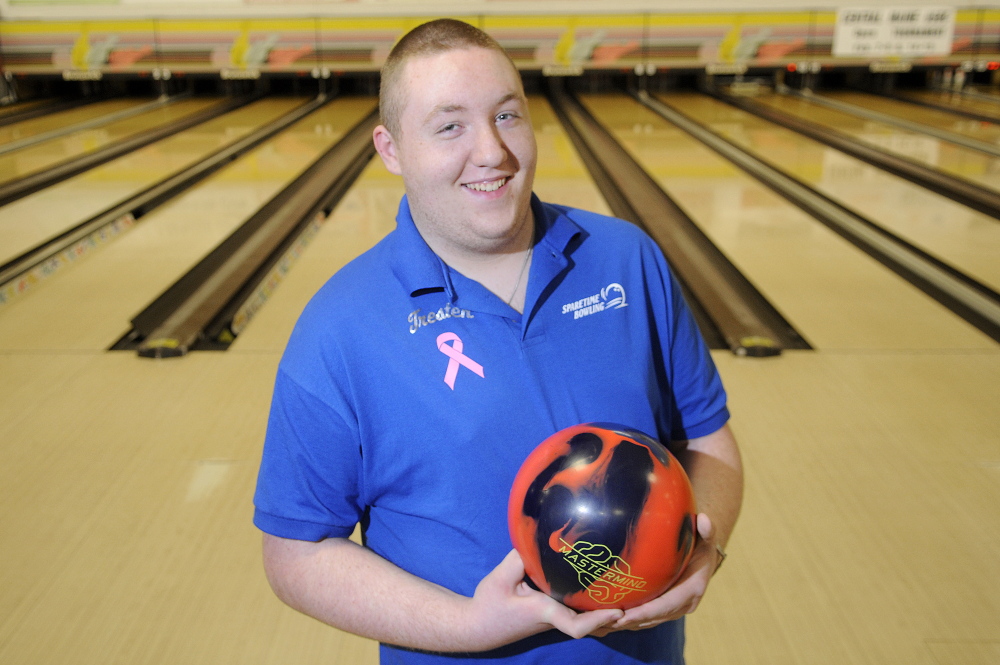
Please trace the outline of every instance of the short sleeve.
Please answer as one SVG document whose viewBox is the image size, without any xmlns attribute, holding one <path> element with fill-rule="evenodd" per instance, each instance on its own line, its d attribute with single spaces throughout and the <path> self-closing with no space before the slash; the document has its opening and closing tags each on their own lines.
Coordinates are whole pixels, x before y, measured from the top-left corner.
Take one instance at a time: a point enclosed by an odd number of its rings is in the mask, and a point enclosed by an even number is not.
<svg viewBox="0 0 1000 665">
<path fill-rule="evenodd" d="M 669 347 L 664 351 L 670 379 L 672 412 L 670 440 L 686 440 L 711 434 L 721 428 L 729 419 L 727 396 L 717 369 L 694 317 L 684 298 L 678 282 L 668 270 L 670 304 L 668 309 Z"/>
<path fill-rule="evenodd" d="M 361 453 L 356 432 L 343 408 L 338 408 L 304 388 L 280 368 L 274 390 L 255 496 L 254 524 L 264 532 L 280 537 L 314 542 L 331 537 L 348 537 L 364 512 L 360 500 Z"/>
</svg>

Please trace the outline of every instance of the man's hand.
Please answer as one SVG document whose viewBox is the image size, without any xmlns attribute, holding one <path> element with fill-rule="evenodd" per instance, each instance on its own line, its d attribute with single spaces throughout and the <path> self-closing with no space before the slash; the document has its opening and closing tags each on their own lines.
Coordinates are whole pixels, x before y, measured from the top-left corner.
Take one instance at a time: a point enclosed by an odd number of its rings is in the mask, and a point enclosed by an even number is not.
<svg viewBox="0 0 1000 665">
<path fill-rule="evenodd" d="M 522 638 L 553 628 L 575 638 L 580 638 L 622 619 L 626 615 L 621 609 L 610 609 L 579 613 L 567 607 L 545 594 L 531 588 L 524 580 L 525 573 L 522 561 L 516 550 L 512 550 L 499 565 L 480 582 L 470 602 L 470 619 L 473 625 L 495 631 L 499 643 L 509 642 L 511 637 Z"/>
<path fill-rule="evenodd" d="M 623 610 L 611 609 L 579 614 L 524 583 L 524 565 L 515 550 L 481 580 L 470 599 L 404 571 L 368 549 L 346 539 L 330 539 L 315 543 L 264 536 L 265 571 L 277 595 L 292 607 L 337 628 L 386 643 L 423 650 L 443 652 L 474 652 L 490 650 L 553 628 L 579 639 L 624 617 Z"/>
<path fill-rule="evenodd" d="M 707 514 L 701 513 L 697 517 L 698 538 L 691 558 L 678 582 L 662 595 L 641 605 L 627 610 L 622 618 L 613 624 L 595 630 L 593 634 L 599 638 L 611 632 L 623 630 L 643 630 L 694 612 L 705 593 L 709 582 L 720 562 L 720 558 L 714 537 L 714 528 Z"/>
</svg>

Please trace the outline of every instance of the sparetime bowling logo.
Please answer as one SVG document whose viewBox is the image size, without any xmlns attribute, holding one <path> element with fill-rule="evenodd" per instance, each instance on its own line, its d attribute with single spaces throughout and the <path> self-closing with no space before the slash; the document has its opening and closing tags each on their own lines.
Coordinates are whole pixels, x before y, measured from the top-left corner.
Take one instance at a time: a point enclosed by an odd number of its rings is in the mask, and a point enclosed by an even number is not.
<svg viewBox="0 0 1000 665">
<path fill-rule="evenodd" d="M 575 320 L 600 312 L 613 309 L 619 309 L 627 306 L 625 290 L 619 283 L 611 283 L 595 294 L 570 303 L 564 304 L 562 308 L 562 314 L 572 313 Z"/>
</svg>

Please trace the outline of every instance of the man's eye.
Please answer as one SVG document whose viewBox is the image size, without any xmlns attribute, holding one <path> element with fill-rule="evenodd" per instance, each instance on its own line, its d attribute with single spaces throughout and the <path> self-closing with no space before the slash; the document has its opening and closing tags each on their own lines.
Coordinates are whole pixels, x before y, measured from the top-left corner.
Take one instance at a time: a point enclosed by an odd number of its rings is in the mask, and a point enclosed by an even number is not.
<svg viewBox="0 0 1000 665">
<path fill-rule="evenodd" d="M 504 112 L 497 115 L 496 119 L 498 122 L 510 119 L 517 117 L 513 112 Z"/>
</svg>

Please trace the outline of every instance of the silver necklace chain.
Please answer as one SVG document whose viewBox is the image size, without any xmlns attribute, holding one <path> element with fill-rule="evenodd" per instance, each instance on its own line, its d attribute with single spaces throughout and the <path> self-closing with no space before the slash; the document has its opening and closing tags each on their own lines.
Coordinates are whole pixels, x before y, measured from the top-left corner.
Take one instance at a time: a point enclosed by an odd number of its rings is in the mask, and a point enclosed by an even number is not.
<svg viewBox="0 0 1000 665">
<path fill-rule="evenodd" d="M 506 303 L 510 306 L 516 295 L 525 271 L 533 252 L 533 244 L 526 253 L 524 261 L 522 265 L 512 292 Z"/>
</svg>

